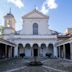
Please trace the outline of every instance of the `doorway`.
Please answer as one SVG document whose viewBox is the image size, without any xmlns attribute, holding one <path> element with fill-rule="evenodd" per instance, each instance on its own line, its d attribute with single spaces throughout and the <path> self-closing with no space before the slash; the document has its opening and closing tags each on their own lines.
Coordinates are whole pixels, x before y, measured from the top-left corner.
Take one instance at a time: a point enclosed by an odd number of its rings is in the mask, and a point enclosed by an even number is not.
<svg viewBox="0 0 72 72">
<path fill-rule="evenodd" d="M 34 57 L 37 56 L 38 56 L 38 49 L 34 49 L 33 51 L 34 52 L 33 55 L 34 53 Z"/>
<path fill-rule="evenodd" d="M 34 58 L 36 56 L 38 56 L 38 44 L 33 44 L 33 54 Z"/>
</svg>

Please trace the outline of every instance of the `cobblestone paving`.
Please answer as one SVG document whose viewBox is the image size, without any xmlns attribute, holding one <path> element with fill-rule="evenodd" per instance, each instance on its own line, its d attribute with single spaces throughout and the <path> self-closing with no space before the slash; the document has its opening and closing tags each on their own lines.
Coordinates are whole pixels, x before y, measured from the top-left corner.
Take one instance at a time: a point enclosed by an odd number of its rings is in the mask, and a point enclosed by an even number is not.
<svg viewBox="0 0 72 72">
<path fill-rule="evenodd" d="M 45 66 L 51 67 L 56 69 L 63 70 L 68 72 L 72 72 L 72 61 L 61 60 L 57 59 L 48 59 L 48 61 L 43 62 Z"/>
<path fill-rule="evenodd" d="M 12 71 L 15 72 L 57 72 L 59 71 L 49 70 L 51 69 L 46 69 L 43 67 L 38 67 L 40 66 L 36 67 L 27 67 L 24 69 L 16 71 Z"/>
<path fill-rule="evenodd" d="M 48 59 L 46 60 L 46 59 L 38 59 L 43 62 L 43 66 L 40 67 L 39 65 L 38 67 L 33 67 L 33 66 L 32 67 L 28 67 L 26 65 L 27 62 L 31 61 L 32 59 L 22 59 L 22 58 L 19 58 L 19 59 L 11 59 L 11 60 L 7 60 L 7 61 L 0 61 L 0 72 L 62 72 L 62 71 L 65 71 L 65 72 L 72 72 L 72 61 L 60 60 L 59 59 Z M 58 70 L 62 70 L 62 71 L 58 71 Z M 46 66 L 46 68 L 44 67 L 43 66 Z M 51 69 L 51 68 L 54 68 L 54 69 Z M 54 70 L 54 69 L 57 69 L 57 70 Z M 13 70 L 13 71 L 10 71 L 10 70 Z M 49 67 L 51 67 L 50 69 Z M 26 66 L 26 67 L 25 66 Z M 48 67 L 48 68 L 47 68 Z M 16 69 L 17 68 L 17 69 Z"/>
</svg>

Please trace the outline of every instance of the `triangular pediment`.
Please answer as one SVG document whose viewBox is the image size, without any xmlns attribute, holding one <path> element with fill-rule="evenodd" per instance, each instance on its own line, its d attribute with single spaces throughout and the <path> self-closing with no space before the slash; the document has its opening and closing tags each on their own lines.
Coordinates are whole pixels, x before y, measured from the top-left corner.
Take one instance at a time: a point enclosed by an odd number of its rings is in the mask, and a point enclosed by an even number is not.
<svg viewBox="0 0 72 72">
<path fill-rule="evenodd" d="M 49 16 L 45 15 L 39 11 L 35 9 L 33 11 L 27 14 L 22 17 L 23 19 L 28 18 L 49 18 L 47 17 Z"/>
</svg>

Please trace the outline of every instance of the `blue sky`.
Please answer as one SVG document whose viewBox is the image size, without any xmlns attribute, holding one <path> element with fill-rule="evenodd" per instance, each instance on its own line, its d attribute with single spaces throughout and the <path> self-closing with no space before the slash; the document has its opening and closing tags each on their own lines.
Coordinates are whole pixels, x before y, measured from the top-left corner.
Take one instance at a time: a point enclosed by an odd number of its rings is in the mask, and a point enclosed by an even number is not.
<svg viewBox="0 0 72 72">
<path fill-rule="evenodd" d="M 16 30 L 20 30 L 22 27 L 22 16 L 31 11 L 35 8 L 36 5 L 38 9 L 45 14 L 49 16 L 49 21 L 48 25 L 49 23 L 49 28 L 56 31 L 64 33 L 62 32 L 64 32 L 66 28 L 70 27 L 71 29 L 72 25 L 72 0 L 0 0 L 0 25 L 3 25 L 4 27 L 4 21 L 3 16 L 7 14 L 8 13 L 10 8 L 11 8 L 12 13 L 14 16 L 16 20 Z"/>
</svg>

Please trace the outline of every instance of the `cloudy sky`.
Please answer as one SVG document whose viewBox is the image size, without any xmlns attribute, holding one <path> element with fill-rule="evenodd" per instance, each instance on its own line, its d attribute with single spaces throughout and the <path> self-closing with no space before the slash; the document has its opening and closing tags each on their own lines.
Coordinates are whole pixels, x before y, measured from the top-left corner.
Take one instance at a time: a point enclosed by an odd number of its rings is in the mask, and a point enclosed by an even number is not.
<svg viewBox="0 0 72 72">
<path fill-rule="evenodd" d="M 10 8 L 11 8 L 12 13 L 14 16 L 16 20 L 16 30 L 20 30 L 22 27 L 22 16 L 31 11 L 35 8 L 35 7 L 39 10 L 44 14 L 48 15 L 49 17 L 49 21 L 48 25 L 49 23 L 49 28 L 53 30 L 58 31 L 63 33 L 66 28 L 71 27 L 72 27 L 72 0 L 0 0 L 0 25 L 3 25 L 4 27 L 4 21 L 3 16 L 7 14 L 8 13 Z"/>
</svg>

